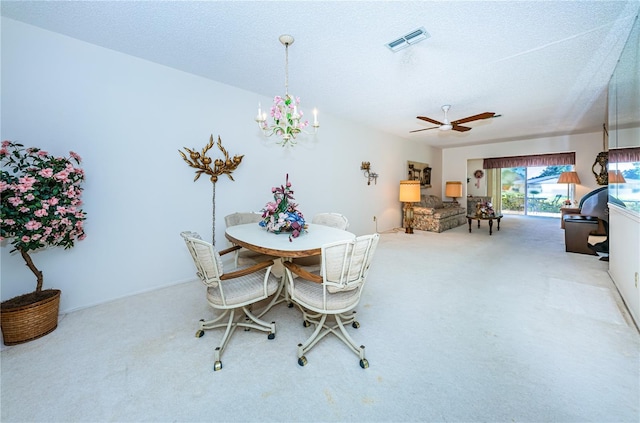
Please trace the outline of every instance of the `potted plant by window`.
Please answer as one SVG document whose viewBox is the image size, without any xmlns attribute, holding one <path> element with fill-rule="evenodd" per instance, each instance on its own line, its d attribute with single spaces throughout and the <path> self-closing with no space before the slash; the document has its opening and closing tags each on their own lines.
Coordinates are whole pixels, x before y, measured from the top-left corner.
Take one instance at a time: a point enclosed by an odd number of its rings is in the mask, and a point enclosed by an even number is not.
<svg viewBox="0 0 640 423">
<path fill-rule="evenodd" d="M 0 321 L 5 345 L 11 345 L 29 341 L 48 334 L 57 327 L 60 291 L 56 289 L 43 289 L 43 273 L 35 265 L 30 254 L 49 247 L 72 248 L 75 240 L 82 240 L 85 236 L 83 224 L 87 214 L 80 209 L 82 204 L 81 197 L 84 171 L 75 165 L 80 165 L 81 157 L 70 151 L 70 157 L 56 157 L 38 148 L 26 148 L 21 144 L 3 140 L 0 151 L 1 176 L 0 185 L 1 204 L 0 227 L 0 242 L 14 246 L 10 253 L 19 252 L 27 266 L 35 275 L 37 282 L 35 291 L 5 301 L 0 304 Z"/>
</svg>

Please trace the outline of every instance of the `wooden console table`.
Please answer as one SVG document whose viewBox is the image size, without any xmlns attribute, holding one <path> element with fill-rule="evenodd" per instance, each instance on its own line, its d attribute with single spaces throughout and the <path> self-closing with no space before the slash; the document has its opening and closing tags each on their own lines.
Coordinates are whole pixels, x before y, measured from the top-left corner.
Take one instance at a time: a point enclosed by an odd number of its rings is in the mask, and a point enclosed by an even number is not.
<svg viewBox="0 0 640 423">
<path fill-rule="evenodd" d="M 489 222 L 489 235 L 492 235 L 493 220 L 495 219 L 497 222 L 497 230 L 500 231 L 500 221 L 503 215 L 498 215 L 487 217 L 482 217 L 474 215 L 467 215 L 466 217 L 468 221 L 469 229 L 470 234 L 472 231 L 471 223 L 472 225 L 472 220 L 478 220 L 478 229 L 480 226 L 480 220 L 484 220 Z"/>
</svg>

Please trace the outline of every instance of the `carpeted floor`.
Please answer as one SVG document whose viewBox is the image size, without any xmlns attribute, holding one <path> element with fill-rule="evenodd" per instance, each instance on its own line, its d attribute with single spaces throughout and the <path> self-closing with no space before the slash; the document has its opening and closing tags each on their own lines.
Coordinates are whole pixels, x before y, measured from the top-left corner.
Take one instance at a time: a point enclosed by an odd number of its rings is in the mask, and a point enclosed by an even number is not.
<svg viewBox="0 0 640 423">
<path fill-rule="evenodd" d="M 299 310 L 281 304 L 265 317 L 277 321 L 277 337 L 269 341 L 264 333 L 236 331 L 223 356 L 224 369 L 213 373 L 212 350 L 222 333 L 210 331 L 202 339 L 194 336 L 199 319 L 211 317 L 200 282 L 188 283 L 124 299 L 62 316 L 58 329 L 46 337 L 27 344 L 4 348 L 1 358 L 1 421 L 10 422 L 356 421 L 499 422 L 638 422 L 640 418 L 640 337 L 607 273 L 608 264 L 592 256 L 564 252 L 564 236 L 557 219 L 506 216 L 491 237 L 485 225 L 469 234 L 467 225 L 440 234 L 417 231 L 412 236 L 396 230 L 383 234 L 358 312 L 361 328 L 350 330 L 355 340 L 366 346 L 370 369 L 360 369 L 357 356 L 334 337 L 326 337 L 307 356 L 309 363 L 304 368 L 297 365 L 296 348 L 313 330 L 302 326 Z"/>
</svg>

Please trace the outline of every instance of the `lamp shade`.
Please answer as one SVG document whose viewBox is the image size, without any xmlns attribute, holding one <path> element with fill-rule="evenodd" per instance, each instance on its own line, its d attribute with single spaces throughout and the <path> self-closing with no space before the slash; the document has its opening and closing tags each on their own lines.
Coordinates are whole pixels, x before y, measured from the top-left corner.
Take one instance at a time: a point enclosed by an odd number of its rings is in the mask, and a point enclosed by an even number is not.
<svg viewBox="0 0 640 423">
<path fill-rule="evenodd" d="M 626 183 L 626 181 L 624 177 L 620 171 L 618 170 L 614 170 L 616 171 L 608 171 L 608 183 L 612 184 L 613 183 Z"/>
<path fill-rule="evenodd" d="M 560 176 L 557 182 L 558 183 L 576 184 L 580 184 L 581 182 L 576 171 L 567 171 L 567 172 L 563 172 Z"/>
<path fill-rule="evenodd" d="M 399 202 L 416 202 L 420 201 L 420 181 L 416 180 L 401 180 L 400 183 Z"/>
<path fill-rule="evenodd" d="M 447 181 L 446 183 L 445 192 L 445 196 L 450 197 L 457 198 L 462 197 L 462 182 L 458 181 Z"/>
</svg>

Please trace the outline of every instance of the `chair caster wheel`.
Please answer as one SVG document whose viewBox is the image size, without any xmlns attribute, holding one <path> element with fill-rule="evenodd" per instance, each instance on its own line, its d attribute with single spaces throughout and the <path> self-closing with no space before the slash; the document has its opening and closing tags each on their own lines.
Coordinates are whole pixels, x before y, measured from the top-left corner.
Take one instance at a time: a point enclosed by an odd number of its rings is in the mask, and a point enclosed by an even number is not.
<svg viewBox="0 0 640 423">
<path fill-rule="evenodd" d="M 361 359 L 359 364 L 361 368 L 366 369 L 369 367 L 369 363 L 368 363 L 367 359 Z"/>
<path fill-rule="evenodd" d="M 271 340 L 273 340 L 275 337 L 275 333 L 269 333 L 268 335 L 268 339 Z"/>
<path fill-rule="evenodd" d="M 212 370 L 217 371 L 218 371 L 222 369 L 222 365 L 221 361 L 216 361 L 214 365 L 214 369 Z"/>
<path fill-rule="evenodd" d="M 352 326 L 354 329 L 358 329 L 360 326 L 359 322 L 358 321 L 354 321 L 352 324 Z"/>
<path fill-rule="evenodd" d="M 305 366 L 307 364 L 307 360 L 305 356 L 303 356 L 298 358 L 298 364 L 301 366 Z"/>
<path fill-rule="evenodd" d="M 308 327 L 312 324 L 309 321 L 305 320 L 303 322 L 303 327 Z"/>
<path fill-rule="evenodd" d="M 198 338 L 202 338 L 200 337 L 204 336 L 204 331 L 202 330 L 198 330 L 195 335 Z"/>
</svg>

